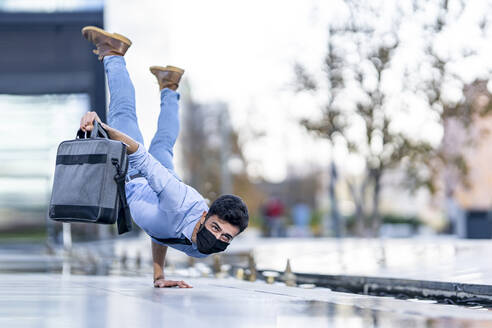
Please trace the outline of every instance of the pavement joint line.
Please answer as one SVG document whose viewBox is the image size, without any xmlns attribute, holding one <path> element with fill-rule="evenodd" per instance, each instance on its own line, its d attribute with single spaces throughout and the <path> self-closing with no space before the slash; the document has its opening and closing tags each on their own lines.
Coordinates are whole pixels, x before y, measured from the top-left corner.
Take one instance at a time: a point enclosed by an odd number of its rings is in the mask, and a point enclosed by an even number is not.
<svg viewBox="0 0 492 328">
<path fill-rule="evenodd" d="M 299 298 L 297 296 L 291 295 L 280 293 L 271 292 L 267 291 L 259 290 L 255 290 L 253 291 L 263 293 L 270 294 L 284 296 L 295 298 Z"/>
<path fill-rule="evenodd" d="M 79 282 L 69 279 L 70 283 L 83 287 L 87 287 L 92 288 L 98 290 L 103 290 L 103 291 L 128 297 L 133 298 L 142 299 L 146 301 L 150 301 L 152 303 L 158 303 L 151 300 L 133 295 L 129 294 L 119 291 L 108 288 L 97 286 L 90 283 L 84 282 L 86 283 L 80 282 Z M 56 281 L 56 277 L 51 277 Z M 151 287 L 154 288 L 156 287 Z"/>
<path fill-rule="evenodd" d="M 211 286 L 215 286 L 223 288 L 237 289 L 238 290 L 256 292 L 263 293 L 281 296 L 284 296 L 292 298 L 299 298 L 299 296 L 282 293 L 268 291 L 256 289 L 250 289 L 233 286 L 226 286 L 218 284 L 210 284 Z"/>
<path fill-rule="evenodd" d="M 129 294 L 123 291 L 116 290 L 106 287 L 102 287 L 97 285 L 93 283 L 85 283 L 79 282 L 70 279 L 70 282 L 75 285 L 82 287 L 87 287 L 98 290 L 103 290 L 103 291 L 128 297 L 132 298 L 141 299 L 148 301 L 152 303 L 160 303 L 137 295 Z M 265 291 L 263 290 L 243 288 L 242 287 L 228 286 L 227 285 L 210 283 L 209 286 L 213 286 L 221 288 L 227 288 L 234 289 L 256 293 L 256 292 L 274 295 L 287 297 L 295 299 L 302 299 L 297 295 L 291 295 L 283 293 Z M 176 290 L 181 288 L 156 288 L 152 286 L 152 289 L 158 292 L 161 290 Z M 55 281 L 56 277 L 52 276 Z M 140 282 L 138 284 L 144 286 Z M 146 288 L 150 288 L 150 287 L 146 285 Z M 207 279 L 213 279 L 212 277 Z"/>
</svg>

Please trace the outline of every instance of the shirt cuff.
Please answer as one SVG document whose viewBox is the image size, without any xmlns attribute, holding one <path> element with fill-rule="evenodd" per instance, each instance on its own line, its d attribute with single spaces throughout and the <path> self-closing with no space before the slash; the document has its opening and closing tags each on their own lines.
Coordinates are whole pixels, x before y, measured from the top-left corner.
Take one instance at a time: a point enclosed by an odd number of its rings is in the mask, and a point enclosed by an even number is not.
<svg viewBox="0 0 492 328">
<path fill-rule="evenodd" d="M 144 146 L 144 145 L 137 141 L 138 145 L 138 146 L 137 150 L 133 153 L 128 155 L 128 159 L 130 166 L 134 168 L 143 174 L 142 170 L 143 170 L 147 161 L 147 155 L 148 153 Z"/>
<path fill-rule="evenodd" d="M 133 153 L 128 155 L 129 158 L 135 158 L 140 156 L 146 152 L 146 150 L 144 146 L 139 142 L 137 142 L 138 146 L 137 150 Z"/>
</svg>

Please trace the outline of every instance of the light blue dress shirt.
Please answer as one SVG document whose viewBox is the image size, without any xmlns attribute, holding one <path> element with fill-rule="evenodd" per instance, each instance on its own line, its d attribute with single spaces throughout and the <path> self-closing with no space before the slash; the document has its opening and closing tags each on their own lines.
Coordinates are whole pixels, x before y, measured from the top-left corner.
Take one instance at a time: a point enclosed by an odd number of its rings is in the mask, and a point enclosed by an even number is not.
<svg viewBox="0 0 492 328">
<path fill-rule="evenodd" d="M 178 244 L 163 244 L 152 237 L 162 239 L 173 238 L 186 238 L 191 241 L 192 233 L 203 212 L 209 209 L 203 197 L 194 189 L 181 181 L 149 153 L 139 141 L 139 146 L 136 152 L 128 156 L 130 166 L 140 172 L 144 177 L 136 178 L 126 183 L 126 195 L 134 222 L 146 232 L 152 238 L 153 242 L 180 250 L 192 257 L 206 257 L 207 255 L 199 252 L 195 243 L 190 245 Z"/>
</svg>

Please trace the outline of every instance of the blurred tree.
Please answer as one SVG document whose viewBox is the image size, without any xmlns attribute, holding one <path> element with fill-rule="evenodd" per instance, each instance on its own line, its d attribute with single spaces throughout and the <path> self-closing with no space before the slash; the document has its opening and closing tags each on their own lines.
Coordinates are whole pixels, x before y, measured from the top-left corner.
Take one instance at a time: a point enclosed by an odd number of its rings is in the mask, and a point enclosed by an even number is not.
<svg viewBox="0 0 492 328">
<path fill-rule="evenodd" d="M 321 118 L 317 120 L 307 119 L 301 121 L 302 125 L 317 135 L 329 140 L 332 146 L 339 145 L 347 148 L 349 152 L 359 155 L 365 163 L 365 171 L 360 181 L 346 178 L 355 205 L 356 233 L 360 235 L 377 234 L 381 221 L 379 206 L 383 174 L 393 168 L 403 169 L 406 173 L 405 183 L 412 191 L 424 186 L 435 193 L 435 177 L 440 163 L 457 166 L 460 176 L 466 176 L 466 166 L 460 154 L 445 156 L 439 147 L 434 146 L 423 136 L 416 138 L 396 129 L 392 124 L 396 112 L 411 109 L 402 99 L 399 106 L 395 106 L 394 96 L 388 90 L 388 81 L 394 77 L 393 64 L 402 42 L 401 28 L 406 19 L 429 11 L 430 4 L 438 9 L 434 21 L 428 22 L 422 21 L 423 30 L 427 32 L 425 41 L 428 58 L 427 63 L 430 74 L 421 75 L 421 71 L 406 71 L 403 83 L 406 93 L 410 90 L 427 103 L 428 110 L 437 112 L 441 125 L 444 118 L 452 116 L 464 122 L 470 122 L 477 110 L 465 96 L 453 103 L 442 96 L 443 90 L 451 80 L 460 80 L 462 89 L 473 88 L 478 82 L 467 85 L 455 74 L 448 72 L 447 59 L 439 56 L 434 45 L 445 25 L 464 10 L 466 2 L 455 1 L 452 17 L 447 17 L 449 1 L 414 1 L 411 8 L 396 1 L 390 6 L 384 2 L 378 3 L 359 0 L 344 0 L 350 19 L 342 24 L 330 24 L 329 29 L 328 49 L 323 63 L 324 78 L 315 77 L 302 63 L 295 66 L 297 92 L 305 91 L 325 95 Z M 381 13 L 390 7 L 392 11 L 388 27 L 382 28 Z M 412 85 L 406 81 L 418 81 Z"/>
<path fill-rule="evenodd" d="M 425 49 L 430 66 L 431 72 L 428 79 L 423 79 L 421 84 L 413 89 L 417 92 L 422 91 L 425 96 L 430 109 L 437 113 L 444 128 L 443 142 L 438 150 L 433 162 L 435 169 L 445 169 L 444 178 L 444 189 L 446 197 L 453 197 L 454 191 L 458 185 L 468 186 L 468 166 L 463 150 L 467 147 L 477 146 L 476 141 L 469 132 L 475 119 L 491 114 L 492 108 L 491 95 L 487 88 L 488 76 L 490 72 L 486 72 L 487 79 L 478 78 L 470 83 L 466 83 L 463 78 L 459 76 L 453 66 L 462 65 L 464 60 L 473 60 L 473 56 L 477 54 L 477 50 L 472 48 L 462 49 L 462 55 L 457 58 L 453 58 L 448 54 L 441 54 L 436 46 L 436 40 L 443 35 L 450 22 L 456 22 L 463 18 L 466 13 L 466 2 L 443 0 L 436 2 L 437 14 L 434 20 L 425 26 L 427 40 Z M 414 188 L 423 185 L 430 185 L 434 191 L 436 171 L 432 176 L 420 176 L 418 168 L 414 165 L 407 168 L 414 171 Z M 462 94 L 458 101 L 451 101 L 445 97 L 443 92 L 448 84 L 460 85 Z M 483 20 L 479 22 L 477 28 L 484 36 L 487 25 L 485 15 Z M 424 10 L 426 5 L 423 1 L 421 4 L 416 4 L 417 8 Z M 449 127 L 454 124 L 459 124 L 459 129 Z M 461 134 L 457 137 L 450 134 Z M 449 10 L 452 5 L 453 10 Z"/>
<path fill-rule="evenodd" d="M 201 104 L 193 100 L 187 87 L 183 92 L 183 120 L 180 139 L 182 155 L 184 159 L 183 165 L 185 170 L 185 180 L 211 202 L 224 193 L 234 193 L 240 196 L 246 202 L 251 213 L 256 212 L 262 200 L 262 194 L 250 180 L 246 170 L 247 165 L 238 136 L 231 126 L 228 115 L 228 109 L 225 103 L 217 103 Z"/>
</svg>

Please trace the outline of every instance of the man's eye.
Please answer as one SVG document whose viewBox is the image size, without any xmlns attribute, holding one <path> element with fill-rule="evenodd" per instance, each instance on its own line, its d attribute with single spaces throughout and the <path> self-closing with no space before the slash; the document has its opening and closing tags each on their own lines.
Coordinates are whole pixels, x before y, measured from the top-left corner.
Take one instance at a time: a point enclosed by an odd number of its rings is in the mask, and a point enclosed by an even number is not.
<svg viewBox="0 0 492 328">
<path fill-rule="evenodd" d="M 212 227 L 214 231 L 218 231 L 219 230 L 217 226 L 212 226 Z"/>
</svg>

